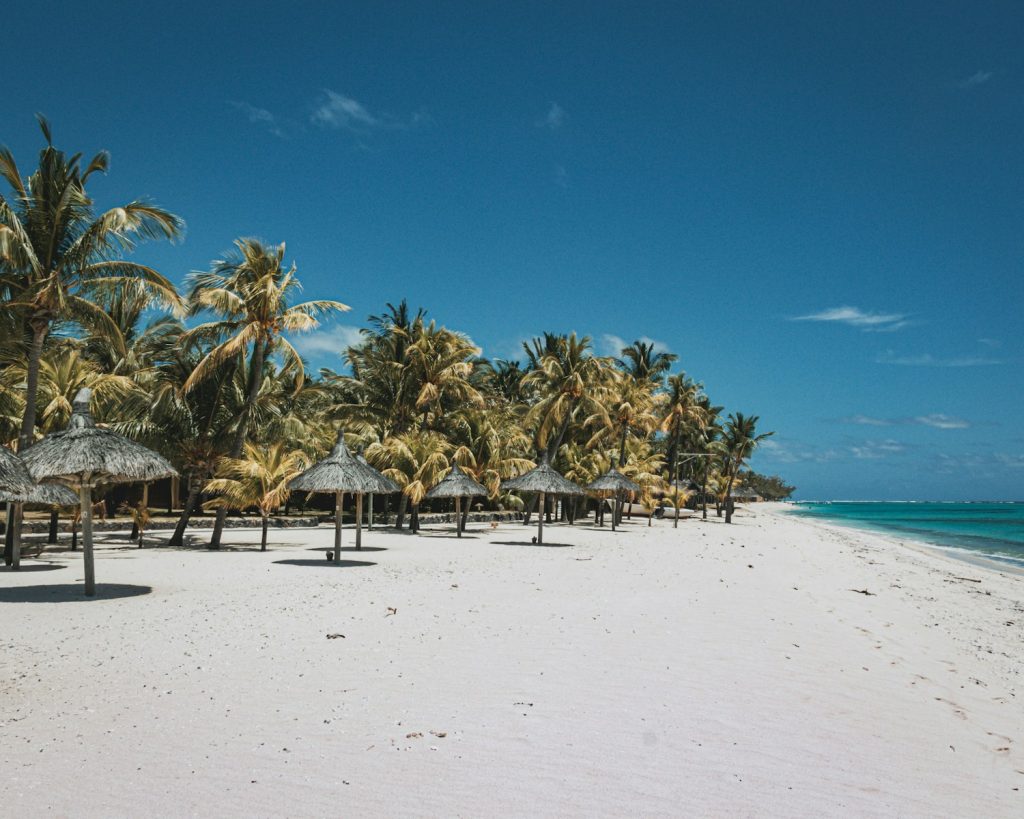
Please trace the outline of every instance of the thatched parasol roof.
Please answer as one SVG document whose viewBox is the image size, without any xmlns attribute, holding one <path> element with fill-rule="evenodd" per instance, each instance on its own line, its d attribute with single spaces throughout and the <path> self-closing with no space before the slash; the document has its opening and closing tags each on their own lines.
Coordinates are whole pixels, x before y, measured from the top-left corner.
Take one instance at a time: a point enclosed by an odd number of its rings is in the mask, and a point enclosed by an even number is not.
<svg viewBox="0 0 1024 819">
<path fill-rule="evenodd" d="M 549 465 L 545 459 L 533 469 L 515 478 L 504 481 L 501 487 L 507 490 L 513 490 L 529 492 L 543 492 L 547 494 L 572 495 L 585 495 L 584 489 L 565 478 Z"/>
<path fill-rule="evenodd" d="M 150 481 L 178 474 L 167 460 L 155 452 L 108 429 L 96 427 L 89 408 L 92 391 L 84 387 L 75 398 L 72 415 L 67 430 L 49 435 L 26 450 L 22 456 L 31 475 L 36 480 L 55 480 L 74 487 L 80 485 L 85 474 L 90 474 L 90 484 Z"/>
<path fill-rule="evenodd" d="M 487 489 L 460 469 L 459 464 L 453 464 L 451 471 L 438 483 L 425 494 L 427 499 L 480 496 L 486 496 L 488 493 Z"/>
<path fill-rule="evenodd" d="M 387 494 L 400 491 L 400 487 L 368 464 L 360 460 L 350 452 L 345 444 L 343 431 L 339 431 L 337 443 L 328 457 L 306 470 L 290 482 L 289 489 L 313 492 L 350 492 L 358 494 L 374 493 Z"/>
<path fill-rule="evenodd" d="M 0 490 L 0 502 L 8 501 L 55 506 L 73 506 L 79 503 L 79 495 L 64 485 L 57 483 L 34 484 L 25 492 L 18 494 L 11 493 Z"/>
<path fill-rule="evenodd" d="M 35 484 L 24 462 L 14 453 L 5 447 L 0 446 L 0 491 L 3 495 L 0 499 L 4 501 L 19 502 L 23 501 L 25 496 L 31 491 Z"/>
<path fill-rule="evenodd" d="M 622 491 L 638 493 L 643 490 L 640 486 L 623 475 L 618 470 L 613 467 L 607 472 L 595 480 L 586 487 L 587 490 L 593 492 L 617 492 Z"/>
</svg>

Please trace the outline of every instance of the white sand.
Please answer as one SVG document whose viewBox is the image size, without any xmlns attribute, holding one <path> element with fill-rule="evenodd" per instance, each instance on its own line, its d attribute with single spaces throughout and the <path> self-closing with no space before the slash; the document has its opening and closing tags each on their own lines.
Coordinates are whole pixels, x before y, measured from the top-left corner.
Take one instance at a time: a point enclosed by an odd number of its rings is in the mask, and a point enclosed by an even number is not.
<svg viewBox="0 0 1024 819">
<path fill-rule="evenodd" d="M 57 569 L 0 574 L 3 775 L 0 780 L 0 812 L 7 816 L 471 816 L 781 815 L 1024 816 L 1024 708 L 1017 695 L 1024 652 L 1024 578 L 962 564 L 872 535 L 741 511 L 736 522 L 630 523 L 621 532 L 550 526 L 546 538 L 574 548 L 528 546 L 530 530 L 511 524 L 464 539 L 373 531 L 363 543 L 385 549 L 343 555 L 368 565 L 330 566 L 317 549 L 331 542 L 331 530 L 271 530 L 272 551 L 137 550 L 112 541 L 96 557 L 101 596 L 120 583 L 149 593 L 88 601 L 80 597 L 81 553 L 46 554 Z M 228 531 L 228 543 L 256 543 L 259 532 Z"/>
</svg>

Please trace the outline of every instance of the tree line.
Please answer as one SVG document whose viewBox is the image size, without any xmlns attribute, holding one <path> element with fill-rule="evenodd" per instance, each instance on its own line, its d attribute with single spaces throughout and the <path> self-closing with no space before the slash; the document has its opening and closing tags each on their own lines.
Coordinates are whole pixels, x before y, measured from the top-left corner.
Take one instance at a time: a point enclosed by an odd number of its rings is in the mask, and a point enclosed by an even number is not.
<svg viewBox="0 0 1024 819">
<path fill-rule="evenodd" d="M 243 237 L 206 271 L 189 274 L 180 290 L 166 276 L 130 258 L 138 242 L 181 238 L 185 222 L 171 212 L 138 199 L 98 213 L 87 190 L 93 175 L 108 171 L 109 157 L 101 152 L 88 161 L 55 148 L 48 122 L 39 118 L 44 142 L 35 170 L 24 177 L 9 150 L 0 148 L 0 171 L 10 190 L 0 196 L 0 439 L 21 451 L 68 424 L 73 397 L 82 386 L 93 389 L 96 419 L 160 452 L 178 468 L 189 490 L 171 543 L 181 544 L 189 517 L 202 507 L 218 513 L 210 544 L 218 547 L 227 511 L 257 509 L 265 517 L 286 502 L 288 480 L 329 451 L 339 424 L 346 426 L 353 447 L 400 486 L 395 526 L 416 525 L 422 499 L 454 460 L 490 490 L 489 502 L 512 507 L 520 501 L 502 494 L 501 482 L 546 459 L 571 480 L 585 485 L 613 466 L 641 486 L 644 504 L 679 487 L 698 488 L 706 517 L 708 497 L 731 520 L 730 492 L 744 480 L 744 466 L 761 439 L 756 415 L 723 412 L 687 374 L 674 370 L 678 357 L 637 340 L 613 356 L 598 356 L 589 337 L 546 332 L 524 344 L 521 360 L 486 359 L 471 339 L 399 299 L 368 319 L 358 342 L 338 352 L 343 366 L 310 374 L 291 340 L 349 308 L 335 300 L 299 301 L 300 277 L 282 245 Z"/>
</svg>

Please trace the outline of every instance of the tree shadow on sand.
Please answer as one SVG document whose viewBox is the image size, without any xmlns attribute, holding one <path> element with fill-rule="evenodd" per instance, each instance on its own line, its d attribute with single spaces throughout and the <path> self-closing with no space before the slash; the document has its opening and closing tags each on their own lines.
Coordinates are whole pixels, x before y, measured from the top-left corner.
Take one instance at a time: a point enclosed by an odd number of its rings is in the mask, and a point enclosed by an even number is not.
<svg viewBox="0 0 1024 819">
<path fill-rule="evenodd" d="M 71 602 L 125 598 L 145 595 L 152 592 L 152 587 L 136 585 L 97 583 L 95 597 L 85 597 L 83 584 L 40 585 L 0 588 L 0 603 L 48 603 Z"/>
<path fill-rule="evenodd" d="M 544 548 L 572 548 L 576 544 L 560 543 L 548 543 L 550 542 L 539 543 L 528 541 L 490 541 L 494 545 L 517 546 L 522 546 Z"/>
<path fill-rule="evenodd" d="M 274 564 L 327 568 L 368 567 L 378 565 L 374 562 L 367 561 L 345 560 L 335 562 L 332 560 L 292 559 L 276 560 Z"/>
<path fill-rule="evenodd" d="M 0 566 L 0 572 L 7 572 L 16 574 L 32 572 L 62 569 L 66 568 L 64 564 L 44 563 L 23 564 L 18 570 L 10 566 Z"/>
<path fill-rule="evenodd" d="M 344 546 L 339 550 L 342 552 L 350 552 L 361 553 L 386 551 L 389 550 L 385 547 L 365 546 L 358 550 L 355 546 Z M 310 547 L 308 551 L 321 553 L 328 552 L 334 552 L 333 547 Z"/>
</svg>

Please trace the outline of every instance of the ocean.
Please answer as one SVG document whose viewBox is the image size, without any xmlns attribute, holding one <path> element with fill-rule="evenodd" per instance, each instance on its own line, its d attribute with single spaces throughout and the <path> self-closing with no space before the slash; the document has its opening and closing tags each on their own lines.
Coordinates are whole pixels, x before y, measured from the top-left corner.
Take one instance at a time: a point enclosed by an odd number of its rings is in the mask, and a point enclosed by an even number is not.
<svg viewBox="0 0 1024 819">
<path fill-rule="evenodd" d="M 920 541 L 949 550 L 980 556 L 1024 568 L 1024 502 L 837 502 L 798 502 L 794 507 L 792 514 L 874 530 L 883 533 Z"/>
</svg>

